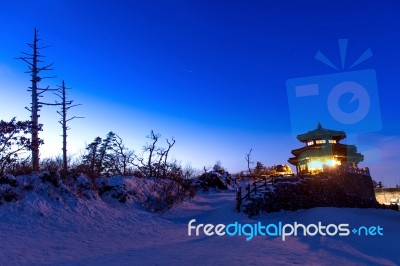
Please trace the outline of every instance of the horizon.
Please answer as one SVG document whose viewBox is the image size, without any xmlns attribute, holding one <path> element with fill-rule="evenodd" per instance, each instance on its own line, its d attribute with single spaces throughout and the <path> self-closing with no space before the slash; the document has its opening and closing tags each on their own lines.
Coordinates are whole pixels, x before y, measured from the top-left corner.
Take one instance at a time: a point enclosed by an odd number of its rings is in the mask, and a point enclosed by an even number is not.
<svg viewBox="0 0 400 266">
<path fill-rule="evenodd" d="M 367 121 L 361 129 L 349 132 L 346 144 L 355 144 L 365 158 L 359 167 L 370 167 L 372 178 L 388 186 L 400 185 L 400 179 L 396 167 L 400 158 L 399 109 L 394 110 L 400 95 L 396 87 L 399 81 L 396 70 L 400 63 L 400 40 L 396 34 L 400 21 L 396 14 L 399 3 L 357 2 L 342 4 L 286 1 L 282 3 L 249 2 L 241 1 L 170 2 L 156 1 L 157 5 L 137 2 L 126 3 L 107 1 L 89 6 L 79 2 L 60 2 L 44 1 L 38 11 L 36 1 L 28 1 L 23 5 L 2 1 L 0 34 L 7 37 L 0 45 L 0 86 L 2 93 L 0 100 L 0 120 L 9 120 L 15 116 L 20 120 L 29 120 L 29 112 L 24 109 L 30 102 L 30 95 L 26 90 L 30 83 L 26 65 L 14 58 L 29 50 L 26 44 L 32 41 L 34 27 L 39 29 L 40 45 L 53 45 L 43 51 L 46 63 L 54 63 L 55 79 L 42 81 L 53 89 L 65 79 L 71 99 L 82 105 L 73 109 L 70 114 L 86 117 L 71 122 L 68 140 L 69 155 L 78 155 L 97 136 L 104 138 L 109 131 L 117 133 L 124 141 L 125 145 L 139 154 L 146 141 L 145 136 L 152 130 L 162 135 L 162 139 L 174 137 L 177 141 L 170 153 L 184 165 L 190 162 L 195 168 L 212 167 L 217 160 L 231 173 L 246 170 L 245 154 L 253 148 L 252 161 L 259 161 L 266 165 L 288 164 L 291 150 L 304 146 L 295 137 L 298 132 L 315 129 L 319 121 L 324 128 L 339 130 L 353 130 L 345 124 L 334 127 L 330 120 L 320 121 L 314 111 L 306 115 L 300 112 L 292 102 L 287 85 L 288 80 L 345 72 L 367 49 L 371 49 L 373 56 L 350 71 L 372 69 L 376 71 L 377 93 L 370 101 L 380 119 Z M 46 142 L 41 148 L 41 159 L 61 154 L 61 128 L 58 123 L 57 108 L 44 106 L 40 114 L 44 129 L 39 135 Z M 339 67 L 342 55 L 337 39 L 348 39 L 346 60 L 341 71 L 337 71 L 314 59 L 319 50 Z M 342 100 L 349 113 L 355 109 L 352 98 Z M 44 100 L 54 102 L 53 93 L 46 93 Z M 317 109 L 326 107 L 324 102 Z"/>
</svg>

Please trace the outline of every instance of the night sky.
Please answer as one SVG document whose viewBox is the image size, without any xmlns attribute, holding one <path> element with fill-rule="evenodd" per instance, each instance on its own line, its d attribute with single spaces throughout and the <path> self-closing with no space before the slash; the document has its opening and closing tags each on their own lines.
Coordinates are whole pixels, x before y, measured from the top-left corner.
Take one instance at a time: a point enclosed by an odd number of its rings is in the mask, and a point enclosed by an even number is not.
<svg viewBox="0 0 400 266">
<path fill-rule="evenodd" d="M 96 136 L 104 137 L 111 130 L 120 135 L 128 146 L 140 154 L 146 141 L 145 137 L 152 129 L 166 138 L 174 136 L 177 141 L 172 154 L 184 164 L 190 161 L 194 167 L 212 166 L 218 159 L 232 172 L 246 169 L 245 154 L 253 148 L 253 161 L 260 161 L 267 165 L 287 163 L 291 150 L 303 146 L 294 137 L 296 130 L 292 123 L 286 83 L 289 79 L 345 72 L 368 47 L 374 55 L 351 70 L 375 69 L 376 75 L 378 99 L 372 103 L 382 123 L 368 120 L 364 130 L 353 132 L 350 142 L 357 145 L 365 160 L 360 166 L 370 166 L 372 177 L 389 185 L 400 184 L 397 167 L 400 157 L 399 89 L 400 49 L 400 4 L 396 1 L 141 1 L 0 1 L 0 119 L 8 120 L 15 116 L 22 121 L 30 118 L 24 107 L 29 105 L 30 96 L 26 89 L 30 84 L 26 64 L 15 59 L 22 51 L 30 52 L 26 43 L 33 41 L 33 28 L 38 27 L 42 45 L 53 45 L 43 51 L 48 63 L 54 62 L 54 79 L 40 82 L 53 88 L 63 80 L 71 87 L 70 98 L 83 105 L 72 110 L 71 115 L 86 116 L 70 123 L 69 148 L 71 154 L 79 155 Z M 42 157 L 61 154 L 61 132 L 55 107 L 43 107 L 40 123 L 44 123 Z M 346 62 L 342 71 L 338 39 L 348 39 Z M 316 51 L 320 51 L 340 68 L 335 70 L 315 59 Z M 319 119 L 296 111 L 296 117 L 315 128 Z M 358 103 L 343 99 L 350 111 Z M 55 97 L 48 93 L 44 99 L 52 103 Z M 323 98 L 320 109 L 327 108 Z"/>
</svg>

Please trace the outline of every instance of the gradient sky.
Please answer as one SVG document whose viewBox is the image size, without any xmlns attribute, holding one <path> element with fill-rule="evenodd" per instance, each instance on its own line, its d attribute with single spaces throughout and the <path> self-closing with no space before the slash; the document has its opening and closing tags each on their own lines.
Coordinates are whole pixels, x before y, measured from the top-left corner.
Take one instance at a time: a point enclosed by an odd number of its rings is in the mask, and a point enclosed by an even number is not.
<svg viewBox="0 0 400 266">
<path fill-rule="evenodd" d="M 396 1 L 133 1 L 0 1 L 0 119 L 29 119 L 29 113 L 23 108 L 30 103 L 30 96 L 26 89 L 29 85 L 29 76 L 23 73 L 27 68 L 21 61 L 13 60 L 23 51 L 30 51 L 25 43 L 32 41 L 34 27 L 39 28 L 43 45 L 52 44 L 51 48 L 44 50 L 47 62 L 54 62 L 56 79 L 41 82 L 54 88 L 63 79 L 71 88 L 70 97 L 83 105 L 74 109 L 71 114 L 87 118 L 70 122 L 69 149 L 71 154 L 80 154 L 86 145 L 97 136 L 104 137 L 108 131 L 114 131 L 122 137 L 127 145 L 139 153 L 146 141 L 145 136 L 152 129 L 166 138 L 174 136 L 177 141 L 172 154 L 183 163 L 191 162 L 194 167 L 212 166 L 217 159 L 232 172 L 246 169 L 245 154 L 253 147 L 253 161 L 260 161 L 267 165 L 286 163 L 291 150 L 302 146 L 293 136 L 285 80 L 299 77 L 339 73 L 313 58 L 319 49 L 335 64 L 341 65 L 337 40 L 341 38 L 349 39 L 347 61 L 354 62 L 368 47 L 373 51 L 373 57 L 357 66 L 355 70 L 376 69 L 383 129 L 378 131 L 358 134 L 354 140 L 366 159 L 360 166 L 369 166 L 373 177 L 389 185 L 400 184 L 397 167 L 400 157 L 399 89 L 400 41 L 398 30 L 400 26 L 400 4 Z M 60 128 L 55 107 L 44 107 L 40 117 L 45 129 L 41 135 L 46 144 L 42 148 L 42 157 L 56 155 L 61 152 Z M 45 98 L 52 103 L 54 97 L 49 93 Z"/>
</svg>

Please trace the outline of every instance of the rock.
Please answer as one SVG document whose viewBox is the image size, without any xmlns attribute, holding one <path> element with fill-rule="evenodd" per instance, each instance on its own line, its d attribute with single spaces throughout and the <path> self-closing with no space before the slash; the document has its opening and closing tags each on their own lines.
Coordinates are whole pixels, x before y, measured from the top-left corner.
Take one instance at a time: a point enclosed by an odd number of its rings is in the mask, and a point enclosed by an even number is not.
<svg viewBox="0 0 400 266">
<path fill-rule="evenodd" d="M 251 200 L 245 207 L 244 211 L 250 215 L 258 214 L 260 211 L 269 212 L 273 212 L 281 210 L 291 210 L 306 209 L 316 207 L 346 207 L 369 208 L 380 207 L 375 198 L 374 188 L 371 177 L 362 175 L 346 173 L 328 174 L 322 174 L 304 178 L 297 181 L 293 179 L 294 182 L 279 182 L 274 185 L 274 190 L 264 193 L 263 197 Z"/>
<path fill-rule="evenodd" d="M 205 189 L 214 188 L 223 189 L 227 189 L 227 187 L 225 183 L 221 180 L 221 175 L 213 172 L 214 173 L 206 173 L 199 177 L 198 183 L 198 187 Z"/>
</svg>

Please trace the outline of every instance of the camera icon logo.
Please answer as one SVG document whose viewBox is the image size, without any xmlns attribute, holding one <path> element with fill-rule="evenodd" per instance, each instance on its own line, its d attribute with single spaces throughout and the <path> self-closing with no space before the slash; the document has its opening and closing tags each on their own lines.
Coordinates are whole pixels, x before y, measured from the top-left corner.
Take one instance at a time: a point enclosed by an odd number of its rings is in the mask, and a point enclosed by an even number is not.
<svg viewBox="0 0 400 266">
<path fill-rule="evenodd" d="M 289 79 L 286 83 L 293 136 L 306 132 L 314 127 L 318 122 L 322 122 L 327 128 L 342 130 L 349 134 L 356 134 L 364 132 L 379 131 L 382 127 L 376 73 L 374 69 L 370 69 L 355 71 L 344 71 L 347 44 L 347 40 L 339 40 L 339 45 L 342 62 L 342 71 L 337 73 L 330 74 Z M 372 56 L 372 50 L 368 49 L 348 68 L 351 69 Z M 339 70 L 332 62 L 319 51 L 318 51 L 315 58 L 336 70 Z"/>
</svg>

